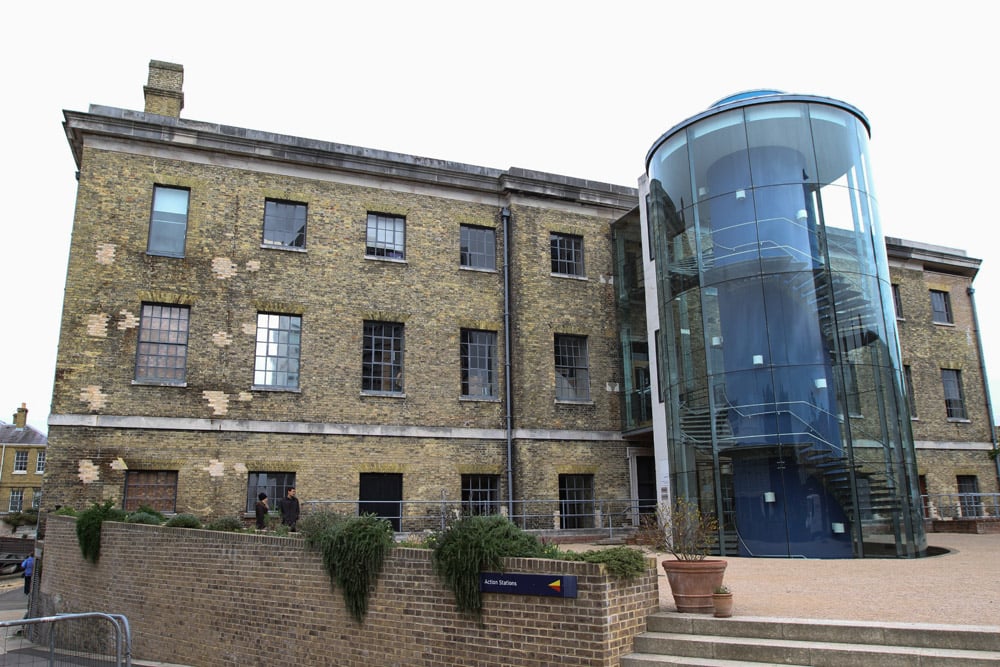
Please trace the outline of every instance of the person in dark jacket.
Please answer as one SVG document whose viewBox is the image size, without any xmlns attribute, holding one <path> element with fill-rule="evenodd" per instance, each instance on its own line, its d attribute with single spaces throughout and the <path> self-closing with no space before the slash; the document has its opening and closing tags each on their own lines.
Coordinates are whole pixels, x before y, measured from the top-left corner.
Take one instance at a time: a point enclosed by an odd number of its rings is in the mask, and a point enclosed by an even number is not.
<svg viewBox="0 0 1000 667">
<path fill-rule="evenodd" d="M 296 525 L 300 515 L 300 503 L 296 496 L 296 488 L 290 487 L 286 493 L 286 497 L 280 501 L 279 505 L 282 519 L 282 524 L 288 526 L 292 532 L 296 532 Z"/>
<path fill-rule="evenodd" d="M 267 501 L 268 497 L 264 492 L 258 493 L 258 499 L 255 505 L 256 528 L 263 531 L 266 527 L 266 520 L 269 509 Z"/>
</svg>

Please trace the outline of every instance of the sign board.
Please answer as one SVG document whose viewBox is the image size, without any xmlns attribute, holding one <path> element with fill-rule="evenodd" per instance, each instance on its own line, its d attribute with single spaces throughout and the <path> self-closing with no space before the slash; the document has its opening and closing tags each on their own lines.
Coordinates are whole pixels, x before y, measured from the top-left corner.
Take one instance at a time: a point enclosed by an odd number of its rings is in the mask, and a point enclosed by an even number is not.
<svg viewBox="0 0 1000 667">
<path fill-rule="evenodd" d="M 511 594 L 549 596 L 569 598 L 577 598 L 577 577 L 572 575 L 517 574 L 507 573 L 480 573 L 479 588 L 480 592 L 491 592 Z"/>
</svg>

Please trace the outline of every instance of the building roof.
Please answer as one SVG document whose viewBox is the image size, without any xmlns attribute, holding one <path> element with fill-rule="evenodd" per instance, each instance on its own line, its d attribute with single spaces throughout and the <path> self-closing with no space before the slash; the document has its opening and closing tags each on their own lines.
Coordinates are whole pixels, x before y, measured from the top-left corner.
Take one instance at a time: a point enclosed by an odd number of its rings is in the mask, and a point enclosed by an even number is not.
<svg viewBox="0 0 1000 667">
<path fill-rule="evenodd" d="M 15 445 L 47 445 L 47 437 L 43 434 L 30 426 L 19 428 L 13 425 L 0 422 L 0 444 L 6 445 L 10 444 Z"/>
</svg>

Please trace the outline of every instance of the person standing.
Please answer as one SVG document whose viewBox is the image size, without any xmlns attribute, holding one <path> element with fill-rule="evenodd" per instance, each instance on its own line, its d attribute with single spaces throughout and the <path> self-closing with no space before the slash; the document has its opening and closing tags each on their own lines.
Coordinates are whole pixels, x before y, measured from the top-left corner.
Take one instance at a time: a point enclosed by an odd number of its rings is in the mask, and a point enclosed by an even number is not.
<svg viewBox="0 0 1000 667">
<path fill-rule="evenodd" d="M 286 493 L 286 497 L 280 501 L 279 505 L 281 513 L 282 524 L 288 526 L 292 532 L 296 532 L 296 525 L 300 515 L 300 503 L 296 496 L 296 488 L 290 487 Z"/>
<path fill-rule="evenodd" d="M 266 520 L 269 509 L 267 501 L 268 497 L 266 493 L 262 492 L 258 494 L 258 499 L 255 505 L 256 528 L 263 531 L 266 527 Z"/>
<path fill-rule="evenodd" d="M 29 554 L 27 558 L 22 561 L 21 565 L 23 569 L 24 581 L 24 594 L 29 596 L 30 592 L 35 559 L 33 554 Z"/>
</svg>

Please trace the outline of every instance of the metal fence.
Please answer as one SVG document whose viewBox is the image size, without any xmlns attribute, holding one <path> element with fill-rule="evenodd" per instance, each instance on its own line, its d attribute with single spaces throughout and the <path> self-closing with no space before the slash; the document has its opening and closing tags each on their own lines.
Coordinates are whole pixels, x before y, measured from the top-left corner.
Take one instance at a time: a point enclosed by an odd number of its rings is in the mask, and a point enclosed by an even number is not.
<svg viewBox="0 0 1000 667">
<path fill-rule="evenodd" d="M 96 667 L 108 665 L 131 667 L 131 634 L 127 618 L 122 615 L 97 612 L 89 612 L 43 617 L 0 621 L 0 667 L 60 667 L 77 666 Z"/>
<path fill-rule="evenodd" d="M 444 530 L 449 523 L 463 516 L 496 514 L 506 516 L 523 529 L 547 534 L 554 532 L 567 535 L 605 533 L 612 538 L 637 527 L 643 514 L 655 513 L 655 504 L 637 499 L 593 499 L 577 500 L 543 499 L 508 501 L 459 501 L 443 499 L 439 501 L 350 501 L 316 500 L 303 501 L 303 512 L 328 511 L 349 515 L 372 513 L 389 520 L 397 533 L 418 533 Z"/>
<path fill-rule="evenodd" d="M 957 493 L 955 494 L 929 494 L 922 497 L 925 518 L 938 519 L 958 519 L 985 518 L 1000 519 L 1000 493 Z"/>
</svg>

